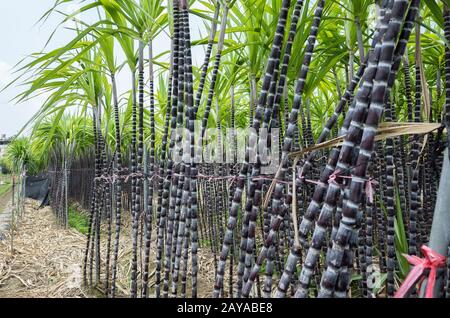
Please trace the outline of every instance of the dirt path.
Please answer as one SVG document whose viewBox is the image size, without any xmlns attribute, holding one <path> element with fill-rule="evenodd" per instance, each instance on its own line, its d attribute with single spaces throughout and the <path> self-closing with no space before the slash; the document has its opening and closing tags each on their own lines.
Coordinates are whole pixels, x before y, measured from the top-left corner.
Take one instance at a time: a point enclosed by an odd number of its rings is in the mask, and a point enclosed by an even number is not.
<svg viewBox="0 0 450 318">
<path fill-rule="evenodd" d="M 64 229 L 59 226 L 53 213 L 49 206 L 38 210 L 38 202 L 31 200 L 26 201 L 24 215 L 18 220 L 11 239 L 11 231 L 6 231 L 4 240 L 0 240 L 0 298 L 8 297 L 21 298 L 52 298 L 99 297 L 98 289 L 92 293 L 83 288 L 82 268 L 86 241 L 86 236 L 73 229 Z M 131 221 L 128 215 L 124 215 L 122 222 L 116 284 L 118 294 L 117 297 L 128 297 L 132 250 L 131 237 Z M 199 250 L 198 257 L 199 266 L 198 281 L 198 297 L 211 297 L 214 280 L 214 260 L 208 247 Z M 154 294 L 156 259 L 156 233 L 153 231 L 152 242 L 149 284 L 151 298 Z M 107 237 L 106 224 L 102 224 L 102 251 L 106 250 Z M 190 272 L 189 270 L 187 283 L 190 295 Z M 102 256 L 102 267 L 105 263 L 104 252 Z M 102 271 L 101 282 L 105 279 Z M 138 260 L 142 260 L 141 254 Z"/>
<path fill-rule="evenodd" d="M 11 223 L 12 216 L 11 197 L 11 190 L 10 190 L 0 196 L 0 240 L 6 239 L 5 238 L 5 234 L 9 232 Z"/>
<path fill-rule="evenodd" d="M 88 296 L 82 288 L 82 264 L 85 236 L 71 229 L 65 230 L 57 225 L 53 214 L 49 208 L 39 209 L 34 201 L 27 201 L 24 215 L 18 222 L 11 242 L 11 237 L 9 233 L 5 240 L 0 241 L 0 297 L 33 298 L 74 297 L 84 297 Z"/>
</svg>

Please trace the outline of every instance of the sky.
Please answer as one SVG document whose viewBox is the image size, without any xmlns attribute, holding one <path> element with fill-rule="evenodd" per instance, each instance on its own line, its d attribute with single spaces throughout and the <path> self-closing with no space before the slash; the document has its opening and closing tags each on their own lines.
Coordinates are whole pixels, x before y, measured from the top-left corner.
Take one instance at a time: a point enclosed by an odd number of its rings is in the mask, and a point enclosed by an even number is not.
<svg viewBox="0 0 450 318">
<path fill-rule="evenodd" d="M 61 16 L 53 16 L 44 24 L 40 23 L 36 24 L 45 11 L 52 7 L 54 0 L 17 0 L 13 1 L 0 1 L 0 24 L 2 47 L 0 51 L 0 86 L 2 90 L 15 76 L 13 67 L 22 59 L 31 53 L 41 51 L 50 35 L 61 19 Z M 0 134 L 6 134 L 9 136 L 16 134 L 38 109 L 43 100 L 43 97 L 17 104 L 10 100 L 20 93 L 22 88 L 18 85 L 13 85 L 0 93 Z M 68 34 L 64 29 L 56 34 L 49 48 L 63 43 Z"/>
<path fill-rule="evenodd" d="M 42 15 L 53 6 L 55 0 L 16 0 L 12 1 L 2 0 L 0 4 L 0 31 L 2 45 L 0 51 L 0 91 L 15 77 L 14 67 L 17 63 L 32 53 L 54 49 L 66 43 L 73 37 L 73 33 L 66 29 L 71 24 L 60 27 L 53 37 L 45 48 L 47 41 L 54 30 L 62 21 L 63 16 L 57 13 L 52 14 L 45 22 L 38 22 Z M 9 136 L 15 135 L 39 109 L 46 97 L 42 96 L 16 104 L 12 99 L 25 89 L 18 83 L 0 92 L 0 133 Z M 154 42 L 155 56 L 171 47 L 167 35 L 163 34 Z M 130 74 L 125 70 L 118 77 L 119 94 L 129 87 Z M 191 28 L 194 39 L 199 37 L 203 25 L 199 19 L 191 17 Z M 193 53 L 193 63 L 199 65 L 203 61 L 202 52 L 198 47 Z M 75 4 L 61 5 L 61 11 L 68 12 L 73 12 L 77 9 Z M 84 21 L 93 21 L 96 17 L 85 14 L 80 18 Z"/>
</svg>

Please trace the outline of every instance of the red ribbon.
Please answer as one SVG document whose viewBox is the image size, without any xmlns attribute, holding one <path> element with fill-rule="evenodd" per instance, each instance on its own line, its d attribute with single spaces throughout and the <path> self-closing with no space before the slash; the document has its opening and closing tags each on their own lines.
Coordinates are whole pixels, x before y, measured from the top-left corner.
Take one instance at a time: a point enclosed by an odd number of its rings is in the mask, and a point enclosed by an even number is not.
<svg viewBox="0 0 450 318">
<path fill-rule="evenodd" d="M 340 169 L 337 169 L 329 176 L 328 183 L 333 183 L 337 185 L 338 185 L 336 181 L 337 178 L 349 179 L 353 178 L 351 176 L 347 176 L 340 174 L 342 173 Z"/>
<path fill-rule="evenodd" d="M 365 191 L 367 198 L 370 203 L 374 203 L 374 185 L 377 185 L 378 183 L 375 179 L 371 178 L 368 178 L 365 183 Z M 331 183 L 337 184 L 336 179 L 337 178 L 339 177 L 345 179 L 352 179 L 352 177 L 350 176 L 341 175 L 341 171 L 337 168 L 329 177 L 328 182 Z"/>
<path fill-rule="evenodd" d="M 337 184 L 336 181 L 337 176 L 340 174 L 340 170 L 338 169 L 336 170 L 329 176 L 328 183 L 333 183 Z"/>
<path fill-rule="evenodd" d="M 437 271 L 438 268 L 444 267 L 446 259 L 445 256 L 438 253 L 427 246 L 423 245 L 421 249 L 424 258 L 420 258 L 416 256 L 412 256 L 404 254 L 405 257 L 410 264 L 414 266 L 409 273 L 401 286 L 394 296 L 394 298 L 404 298 L 405 295 L 418 280 L 420 278 L 424 279 L 424 273 L 426 269 L 430 269 L 430 273 L 428 278 L 425 296 L 425 298 L 433 298 L 433 293 L 436 281 Z"/>
</svg>

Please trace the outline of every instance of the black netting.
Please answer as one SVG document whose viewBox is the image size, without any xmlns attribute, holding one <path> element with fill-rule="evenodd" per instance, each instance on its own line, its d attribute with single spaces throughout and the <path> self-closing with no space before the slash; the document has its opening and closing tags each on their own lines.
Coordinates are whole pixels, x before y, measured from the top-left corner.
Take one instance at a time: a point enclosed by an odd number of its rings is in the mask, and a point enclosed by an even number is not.
<svg viewBox="0 0 450 318">
<path fill-rule="evenodd" d="M 42 176 L 27 176 L 25 182 L 25 196 L 32 199 L 37 200 L 41 202 L 41 206 L 48 205 L 49 193 L 49 180 L 47 174 Z"/>
</svg>

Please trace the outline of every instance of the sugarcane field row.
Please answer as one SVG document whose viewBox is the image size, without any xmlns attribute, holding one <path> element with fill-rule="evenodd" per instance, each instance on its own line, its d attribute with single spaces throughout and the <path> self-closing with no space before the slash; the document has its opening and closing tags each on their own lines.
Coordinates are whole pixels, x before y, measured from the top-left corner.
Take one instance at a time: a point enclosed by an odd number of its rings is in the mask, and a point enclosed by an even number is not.
<svg viewBox="0 0 450 318">
<path fill-rule="evenodd" d="M 90 1 L 57 0 L 49 7 L 42 6 L 41 24 L 56 18 L 66 35 L 64 44 L 53 46 L 53 32 L 41 47 L 16 63 L 13 74 L 0 90 L 19 89 L 13 103 L 42 99 L 39 109 L 12 138 L 0 137 L 0 255 L 0 297 L 48 298 L 450 298 L 450 14 L 450 1 L 444 0 L 108 0 Z"/>
</svg>

